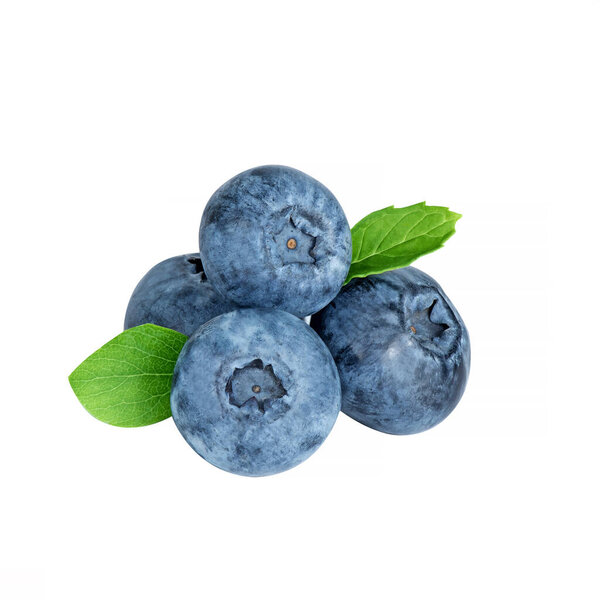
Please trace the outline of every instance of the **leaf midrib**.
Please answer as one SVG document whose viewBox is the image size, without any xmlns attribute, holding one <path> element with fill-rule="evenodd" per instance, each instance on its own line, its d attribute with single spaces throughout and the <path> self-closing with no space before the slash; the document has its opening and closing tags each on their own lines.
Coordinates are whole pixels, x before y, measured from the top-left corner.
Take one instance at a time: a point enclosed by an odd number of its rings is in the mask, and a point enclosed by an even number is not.
<svg viewBox="0 0 600 600">
<path fill-rule="evenodd" d="M 123 375 L 112 375 L 96 376 L 92 378 L 88 379 L 78 378 L 73 378 L 73 381 L 78 382 L 88 382 L 95 381 L 101 379 L 114 379 L 112 378 L 124 379 L 134 377 L 157 377 L 155 376 L 164 377 L 173 377 L 173 372 L 169 373 L 139 373 Z"/>
<path fill-rule="evenodd" d="M 400 242 L 396 244 L 391 245 L 384 249 L 384 251 L 379 251 L 380 246 L 377 247 L 372 253 L 361 258 L 353 261 L 353 264 L 359 264 L 370 258 L 374 256 L 380 256 L 385 252 L 393 249 L 415 239 L 422 237 L 444 238 L 444 235 L 438 236 L 431 235 L 431 233 L 427 232 L 415 236 L 409 239 L 406 238 Z M 452 221 L 450 220 L 446 220 L 435 228 L 432 231 Z M 400 221 L 393 227 L 395 227 L 402 221 Z M 385 236 L 389 235 L 389 231 Z M 362 242 L 361 247 L 362 249 Z"/>
</svg>

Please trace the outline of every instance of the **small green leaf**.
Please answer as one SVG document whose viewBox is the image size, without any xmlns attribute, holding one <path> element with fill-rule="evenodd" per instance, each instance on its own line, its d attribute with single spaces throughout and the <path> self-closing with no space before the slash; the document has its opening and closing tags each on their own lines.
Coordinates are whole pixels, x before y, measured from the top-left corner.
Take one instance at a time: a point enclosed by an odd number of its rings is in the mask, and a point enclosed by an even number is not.
<svg viewBox="0 0 600 600">
<path fill-rule="evenodd" d="M 86 410 L 99 420 L 109 424 L 124 427 L 136 427 L 156 423 L 171 416 L 170 403 L 170 392 L 175 362 L 188 337 L 181 333 L 151 324 L 145 324 L 124 331 L 107 343 L 81 363 L 69 376 L 71 387 Z"/>
<path fill-rule="evenodd" d="M 407 266 L 419 257 L 432 252 L 442 247 L 445 241 L 455 233 L 455 223 L 462 216 L 444 207 L 428 206 L 424 202 L 402 208 L 389 207 L 370 213 L 352 228 L 352 262 L 345 284 L 354 278 L 367 276 Z"/>
</svg>

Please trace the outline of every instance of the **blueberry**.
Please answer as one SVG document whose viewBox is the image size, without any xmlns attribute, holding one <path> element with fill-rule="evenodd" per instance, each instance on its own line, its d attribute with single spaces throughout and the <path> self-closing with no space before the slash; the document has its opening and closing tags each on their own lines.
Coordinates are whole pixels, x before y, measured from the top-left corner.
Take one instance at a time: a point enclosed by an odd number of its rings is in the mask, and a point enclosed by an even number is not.
<svg viewBox="0 0 600 600">
<path fill-rule="evenodd" d="M 457 311 L 435 280 L 417 269 L 409 267 L 359 279 L 353 279 L 328 306 L 312 318 L 311 324 L 328 346 L 337 364 L 342 384 L 342 412 L 373 429 L 393 434 L 410 434 L 426 430 L 441 422 L 456 406 L 464 391 L 470 367 L 470 343 L 466 328 Z"/>
<path fill-rule="evenodd" d="M 236 308 L 235 304 L 217 293 L 207 279 L 203 269 L 199 254 L 187 254 L 167 259 L 156 265 L 140 280 L 132 295 L 127 308 L 125 320 L 125 329 L 146 323 L 151 323 L 176 330 L 189 337 L 200 325 L 218 315 Z"/>
<path fill-rule="evenodd" d="M 331 192 L 315 179 L 297 170 L 282 166 L 263 166 L 246 171 L 232 178 L 215 192 L 205 208 L 200 228 L 200 252 L 207 275 L 217 290 L 240 306 L 276 308 L 304 317 L 317 311 L 335 297 L 345 280 L 351 261 L 351 234 L 343 210 Z"/>
<path fill-rule="evenodd" d="M 315 452 L 330 432 L 340 411 L 341 393 L 339 377 L 331 354 L 315 332 L 301 320 L 287 313 L 271 309 L 241 309 L 219 316 L 200 327 L 186 343 L 176 363 L 171 392 L 171 407 L 174 420 L 179 430 L 193 449 L 213 465 L 233 473 L 251 476 L 271 475 L 296 466 Z"/>
</svg>

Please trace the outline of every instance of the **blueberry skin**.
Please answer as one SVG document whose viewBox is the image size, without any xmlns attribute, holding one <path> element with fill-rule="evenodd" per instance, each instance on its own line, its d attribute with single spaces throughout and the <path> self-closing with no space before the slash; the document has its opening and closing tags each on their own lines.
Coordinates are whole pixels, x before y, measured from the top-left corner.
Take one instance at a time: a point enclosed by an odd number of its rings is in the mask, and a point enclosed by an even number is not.
<svg viewBox="0 0 600 600">
<path fill-rule="evenodd" d="M 171 393 L 171 407 L 174 420 L 180 432 L 192 448 L 210 463 L 232 473 L 249 476 L 271 475 L 294 467 L 313 454 L 326 438 L 335 423 L 341 404 L 341 387 L 335 363 L 324 343 L 306 323 L 288 313 L 271 309 L 241 309 L 219 316 L 200 327 L 184 346 L 175 367 Z"/>
<path fill-rule="evenodd" d="M 407 267 L 385 273 L 352 280 L 328 306 L 312 318 L 311 324 L 328 346 L 337 364 L 342 384 L 342 411 L 354 419 L 376 430 L 392 434 L 410 434 L 424 431 L 440 423 L 456 406 L 464 392 L 470 367 L 470 344 L 467 330 L 458 312 L 435 280 L 417 268 Z"/>
<path fill-rule="evenodd" d="M 279 308 L 302 318 L 324 307 L 339 291 L 348 272 L 351 260 L 351 236 L 349 226 L 340 204 L 326 187 L 303 172 L 284 166 L 261 166 L 238 174 L 218 189 L 209 200 L 202 217 L 199 236 L 201 257 L 208 277 L 219 292 L 241 306 Z"/>
<path fill-rule="evenodd" d="M 130 299 L 126 312 L 124 329 L 147 323 L 151 323 L 178 331 L 189 336 L 202 324 L 218 315 L 235 309 L 236 305 L 216 292 L 207 279 L 203 269 L 199 254 L 186 254 L 167 259 L 156 265 L 143 277 L 136 287 Z"/>
</svg>

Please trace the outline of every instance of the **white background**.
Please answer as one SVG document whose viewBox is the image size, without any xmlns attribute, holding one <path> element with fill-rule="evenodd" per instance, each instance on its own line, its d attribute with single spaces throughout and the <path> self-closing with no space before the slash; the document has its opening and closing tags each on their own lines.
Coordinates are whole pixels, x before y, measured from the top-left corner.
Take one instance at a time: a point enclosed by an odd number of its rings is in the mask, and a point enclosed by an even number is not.
<svg viewBox="0 0 600 600">
<path fill-rule="evenodd" d="M 0 3 L 0 181 L 2 282 L 0 458 L 0 594 L 1 598 L 428 598 L 598 598 L 598 366 L 597 223 L 600 194 L 600 1 L 584 1 L 235 2 L 7 1 Z M 219 185 L 241 170 L 264 163 L 289 164 L 317 177 L 336 194 L 352 224 L 373 209 L 422 201 L 449 207 L 464 215 L 446 248 L 416 263 L 440 282 L 469 326 L 473 352 L 471 379 L 458 409 L 440 426 L 418 436 L 396 437 L 374 432 L 341 415 L 330 437 L 313 457 L 293 471 L 260 480 L 233 476 L 208 465 L 188 447 L 171 420 L 141 429 L 117 429 L 90 418 L 70 390 L 66 376 L 88 355 L 119 332 L 130 293 L 140 277 L 158 260 L 197 249 L 197 231 L 204 203 Z"/>
</svg>

